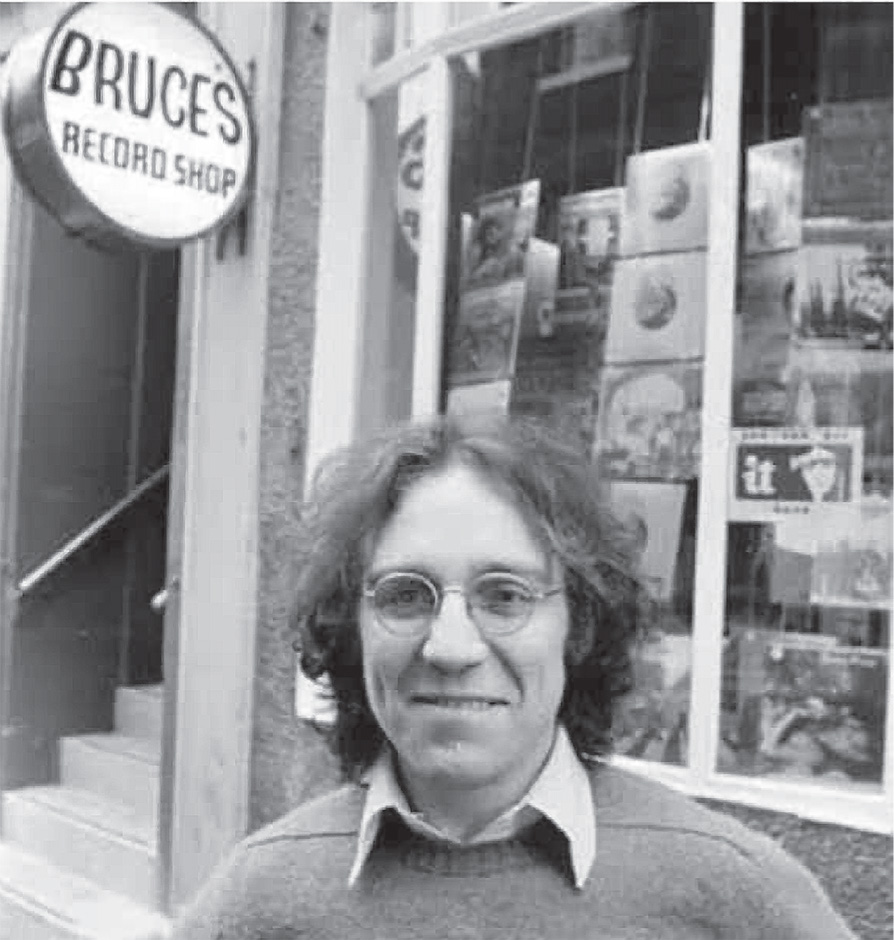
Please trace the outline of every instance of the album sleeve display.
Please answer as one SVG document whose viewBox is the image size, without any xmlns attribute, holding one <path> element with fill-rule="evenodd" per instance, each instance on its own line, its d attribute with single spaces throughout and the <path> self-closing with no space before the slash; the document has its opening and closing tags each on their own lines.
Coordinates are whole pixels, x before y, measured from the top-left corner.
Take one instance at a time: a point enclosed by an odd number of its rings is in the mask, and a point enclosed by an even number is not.
<svg viewBox="0 0 894 940">
<path fill-rule="evenodd" d="M 624 257 L 657 252 L 680 252 L 706 248 L 708 240 L 708 194 L 710 182 L 710 145 L 704 141 L 633 154 L 627 160 L 624 210 L 621 228 L 621 253 Z"/>
<path fill-rule="evenodd" d="M 702 368 L 700 363 L 656 363 L 604 367 L 600 389 L 600 404 L 595 454 L 600 471 L 609 479 L 642 479 L 685 480 L 698 476 L 701 452 L 700 436 Z"/>
<path fill-rule="evenodd" d="M 617 262 L 605 354 L 608 363 L 689 359 L 703 356 L 706 294 L 706 255 L 703 250 L 623 259 Z"/>
</svg>

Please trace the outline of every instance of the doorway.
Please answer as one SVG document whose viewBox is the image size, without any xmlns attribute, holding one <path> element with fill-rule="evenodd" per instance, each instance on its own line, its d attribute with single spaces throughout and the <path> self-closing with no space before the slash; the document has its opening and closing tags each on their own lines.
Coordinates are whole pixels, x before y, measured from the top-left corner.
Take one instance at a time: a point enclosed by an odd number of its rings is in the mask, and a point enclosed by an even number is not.
<svg viewBox="0 0 894 940">
<path fill-rule="evenodd" d="M 179 252 L 101 251 L 67 235 L 43 209 L 19 195 L 13 221 L 18 229 L 7 264 L 15 264 L 6 291 L 0 366 L 0 543 L 3 561 L 0 603 L 0 729 L 0 788 L 50 782 L 58 777 L 58 740 L 65 735 L 112 730 L 117 688 L 162 682 L 162 616 L 150 603 L 164 583 L 167 524 L 167 486 L 173 404 L 179 283 Z"/>
</svg>

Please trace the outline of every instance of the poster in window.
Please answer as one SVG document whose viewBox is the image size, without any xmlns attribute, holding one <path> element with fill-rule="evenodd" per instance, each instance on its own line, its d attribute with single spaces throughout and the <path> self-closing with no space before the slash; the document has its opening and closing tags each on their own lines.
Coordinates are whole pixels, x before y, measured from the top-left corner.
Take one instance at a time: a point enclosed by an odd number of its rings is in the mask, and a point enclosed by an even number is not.
<svg viewBox="0 0 894 940">
<path fill-rule="evenodd" d="M 710 178 L 710 144 L 699 142 L 649 151 L 629 156 L 627 161 L 624 211 L 621 228 L 621 253 L 624 257 L 655 252 L 680 252 L 706 248 L 708 237 L 708 207 Z"/>
<path fill-rule="evenodd" d="M 627 526 L 634 537 L 640 571 L 655 598 L 664 602 L 671 599 L 679 545 L 682 516 L 686 493 L 686 485 L 681 483 L 615 481 L 611 483 L 608 492 L 611 505 L 615 513 Z"/>
<path fill-rule="evenodd" d="M 825 510 L 858 502 L 862 494 L 863 429 L 858 427 L 790 428 L 735 428 L 731 430 L 729 520 L 739 522 L 772 522 L 792 516 L 816 515 L 819 524 Z"/>
<path fill-rule="evenodd" d="M 699 363 L 652 363 L 621 366 L 606 366 L 602 373 L 597 433 L 594 450 L 597 463 L 606 479 L 688 480 L 699 474 L 701 447 L 700 439 L 702 368 Z"/>
<path fill-rule="evenodd" d="M 887 654 L 884 650 L 816 642 L 814 635 L 783 634 L 764 641 L 763 686 L 760 701 L 757 764 L 761 776 L 803 776 L 844 784 L 857 781 L 880 784 L 882 780 L 885 714 L 887 699 Z"/>
<path fill-rule="evenodd" d="M 752 254 L 797 248 L 801 243 L 804 173 L 804 140 L 799 137 L 780 140 L 749 146 L 746 157 L 746 216 L 745 253 Z"/>
<path fill-rule="evenodd" d="M 787 378 L 790 345 L 797 302 L 799 267 L 798 253 L 794 250 L 745 257 L 740 264 L 739 305 L 735 322 L 734 393 L 734 421 L 738 426 L 781 425 L 786 421 L 788 403 Z"/>
<path fill-rule="evenodd" d="M 623 259 L 617 263 L 605 353 L 606 362 L 659 361 L 698 358 L 704 354 L 704 338 L 706 307 L 706 253 L 699 251 Z"/>
<path fill-rule="evenodd" d="M 804 244 L 800 252 L 802 269 L 796 333 L 803 341 L 837 348 L 892 349 L 892 316 L 894 309 L 892 298 L 892 234 L 890 224 L 870 225 L 833 224 L 822 220 L 804 225 Z"/>
<path fill-rule="evenodd" d="M 524 277 L 526 254 L 536 226 L 540 186 L 539 181 L 533 180 L 516 186 L 508 187 L 480 197 L 476 202 L 464 248 L 460 289 L 462 293 L 496 285 Z"/>
<path fill-rule="evenodd" d="M 848 217 L 862 219 L 892 219 L 892 110 L 890 98 L 872 101 L 834 102 L 806 109 L 804 116 L 804 133 L 806 148 L 804 216 Z"/>
<path fill-rule="evenodd" d="M 561 316 L 587 317 L 604 325 L 609 316 L 615 259 L 618 255 L 622 197 L 624 191 L 618 187 L 580 193 L 562 197 L 559 201 L 558 219 L 560 258 L 558 291 L 556 297 L 556 311 Z"/>
<path fill-rule="evenodd" d="M 467 291 L 461 295 L 457 322 L 447 353 L 447 387 L 512 379 L 525 291 L 524 279 L 515 279 L 474 291 Z"/>
</svg>

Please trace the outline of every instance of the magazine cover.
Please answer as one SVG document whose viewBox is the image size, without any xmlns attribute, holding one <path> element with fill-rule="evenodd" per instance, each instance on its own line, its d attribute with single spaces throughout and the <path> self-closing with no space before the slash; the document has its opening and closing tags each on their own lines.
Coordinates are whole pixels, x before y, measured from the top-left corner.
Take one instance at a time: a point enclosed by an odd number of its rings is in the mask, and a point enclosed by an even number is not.
<svg viewBox="0 0 894 940">
<path fill-rule="evenodd" d="M 797 303 L 799 260 L 797 251 L 762 254 L 742 259 L 739 270 L 739 305 L 735 321 L 735 337 L 733 366 L 734 386 L 733 406 L 734 422 L 737 426 L 778 425 L 786 423 L 788 399 L 787 392 L 787 378 L 790 346 Z"/>
<path fill-rule="evenodd" d="M 890 497 L 894 480 L 894 429 L 891 418 L 894 407 L 894 359 L 889 351 L 830 346 L 826 343 L 795 342 L 791 349 L 788 402 L 789 423 L 805 426 L 857 426 L 863 429 L 863 472 L 865 493 Z"/>
<path fill-rule="evenodd" d="M 762 776 L 808 776 L 836 782 L 862 781 L 880 784 L 882 779 L 887 685 L 887 655 L 885 650 L 817 643 L 812 635 L 784 634 L 775 636 L 765 643 L 758 743 L 759 767 Z"/>
<path fill-rule="evenodd" d="M 556 298 L 556 308 L 559 313 L 575 313 L 605 322 L 609 315 L 614 265 L 619 249 L 619 235 L 623 189 L 613 188 L 585 192 L 563 197 L 559 200 L 558 219 L 560 253 L 559 283 Z"/>
<path fill-rule="evenodd" d="M 803 203 L 804 171 L 804 138 L 798 137 L 754 145 L 748 148 L 746 159 L 746 218 L 745 253 L 750 254 L 796 248 L 800 245 Z"/>
<path fill-rule="evenodd" d="M 850 346 L 858 348 L 892 350 L 892 298 L 892 234 L 890 224 L 864 225 L 833 224 L 827 220 L 804 224 L 804 244 L 801 250 L 801 290 L 798 307 L 797 334 L 801 339 L 830 344 L 836 348 Z"/>
<path fill-rule="evenodd" d="M 710 145 L 704 141 L 633 154 L 628 159 L 626 169 L 626 188 L 621 233 L 621 255 L 627 256 L 666 251 L 680 252 L 707 248 L 710 158 Z"/>
<path fill-rule="evenodd" d="M 461 296 L 457 322 L 447 356 L 447 387 L 510 379 L 513 373 L 518 334 L 524 300 L 525 282 L 520 278 L 466 293 Z"/>
<path fill-rule="evenodd" d="M 703 356 L 706 307 L 706 252 L 694 251 L 624 259 L 617 262 L 605 354 L 606 361 L 611 363 L 695 358 Z"/>
<path fill-rule="evenodd" d="M 800 427 L 731 428 L 729 495 L 729 520 L 737 522 L 772 522 L 794 515 L 816 515 L 817 520 L 824 518 L 828 510 L 858 502 L 862 495 L 863 429 L 854 427 L 804 428 Z"/>
<path fill-rule="evenodd" d="M 671 600 L 686 490 L 686 484 L 616 481 L 611 483 L 608 491 L 612 509 L 631 529 L 635 536 L 640 569 L 655 598 L 662 601 Z"/>
<path fill-rule="evenodd" d="M 536 227 L 540 188 L 540 181 L 534 180 L 485 195 L 476 200 L 472 223 L 464 247 L 460 289 L 462 293 L 524 277 L 527 249 Z"/>
<path fill-rule="evenodd" d="M 835 102 L 806 109 L 804 115 L 804 133 L 806 148 L 804 216 L 830 216 L 869 219 L 892 219 L 892 111 L 890 99 L 873 101 Z"/>
<path fill-rule="evenodd" d="M 597 464 L 606 479 L 635 479 L 684 480 L 698 477 L 701 457 L 701 408 L 702 368 L 699 362 L 605 366 L 601 379 L 597 437 L 594 448 Z"/>
</svg>

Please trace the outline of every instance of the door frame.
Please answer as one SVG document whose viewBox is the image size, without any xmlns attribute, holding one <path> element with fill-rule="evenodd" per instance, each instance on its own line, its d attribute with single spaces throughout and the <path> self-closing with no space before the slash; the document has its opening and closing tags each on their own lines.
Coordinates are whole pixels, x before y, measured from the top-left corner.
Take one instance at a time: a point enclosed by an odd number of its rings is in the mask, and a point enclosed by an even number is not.
<svg viewBox="0 0 894 940">
<path fill-rule="evenodd" d="M 198 18 L 216 35 L 245 77 L 252 75 L 257 148 L 254 182 L 247 209 L 244 246 L 240 244 L 238 216 L 230 232 L 215 234 L 182 248 L 169 502 L 164 649 L 164 707 L 159 824 L 158 907 L 172 913 L 189 900 L 221 859 L 249 831 L 258 615 L 259 487 L 262 409 L 264 394 L 268 292 L 279 168 L 279 139 L 287 10 L 281 3 L 223 4 L 199 3 Z"/>
</svg>

